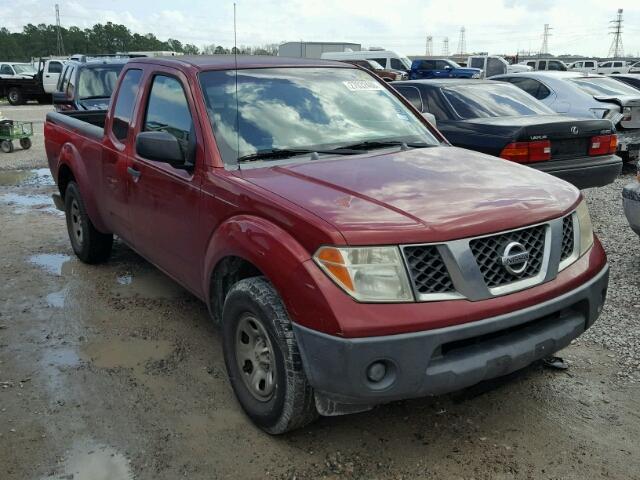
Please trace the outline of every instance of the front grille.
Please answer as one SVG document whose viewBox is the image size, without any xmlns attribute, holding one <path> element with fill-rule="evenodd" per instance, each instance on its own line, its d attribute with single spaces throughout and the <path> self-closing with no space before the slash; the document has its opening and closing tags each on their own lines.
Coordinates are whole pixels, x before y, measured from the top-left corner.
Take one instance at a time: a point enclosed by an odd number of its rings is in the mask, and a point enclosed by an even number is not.
<svg viewBox="0 0 640 480">
<path fill-rule="evenodd" d="M 589 138 L 575 138 L 573 139 L 567 139 L 551 141 L 551 159 L 563 159 L 579 157 L 588 155 L 589 145 Z"/>
<path fill-rule="evenodd" d="M 453 284 L 446 267 L 436 246 L 430 245 L 421 245 L 419 246 L 408 246 L 403 249 L 413 284 L 416 292 L 420 294 L 435 294 L 453 292 L 454 288 Z"/>
<path fill-rule="evenodd" d="M 575 246 L 574 245 L 574 235 L 573 214 L 568 216 L 564 217 L 563 222 L 562 235 L 562 239 L 561 260 L 564 260 L 568 258 L 573 254 Z"/>
<path fill-rule="evenodd" d="M 488 287 L 493 288 L 535 276 L 540 272 L 542 266 L 544 254 L 546 225 L 532 227 L 497 235 L 474 239 L 468 242 Z M 509 272 L 501 262 L 503 251 L 509 242 L 519 242 L 529 254 L 529 261 L 524 271 L 518 275 Z"/>
</svg>

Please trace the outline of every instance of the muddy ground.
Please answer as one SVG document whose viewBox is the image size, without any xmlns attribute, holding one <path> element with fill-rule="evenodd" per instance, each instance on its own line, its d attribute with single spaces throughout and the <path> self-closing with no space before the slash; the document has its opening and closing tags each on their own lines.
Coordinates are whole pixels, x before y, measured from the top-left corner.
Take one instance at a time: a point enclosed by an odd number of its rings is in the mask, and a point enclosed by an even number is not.
<svg viewBox="0 0 640 480">
<path fill-rule="evenodd" d="M 0 158 L 0 224 L 0 479 L 66 479 L 83 480 L 259 478 L 466 479 L 537 478 L 560 479 L 611 478 L 640 480 L 640 353 L 638 348 L 640 300 L 640 240 L 628 231 L 620 206 L 619 188 L 631 178 L 630 170 L 614 185 L 588 193 L 595 224 L 611 257 L 612 278 L 608 303 L 601 319 L 588 334 L 560 353 L 571 366 L 567 371 L 548 370 L 537 364 L 512 376 L 443 397 L 393 403 L 363 414 L 323 419 L 306 428 L 275 439 L 259 431 L 243 416 L 226 379 L 219 334 L 199 301 L 119 242 L 115 245 L 113 259 L 103 266 L 86 266 L 73 257 L 62 216 L 54 210 L 48 196 L 54 188 L 45 170 L 32 170 L 46 164 L 40 144 L 21 159 Z M 33 117 L 42 119 L 45 107 L 30 106 Z"/>
</svg>

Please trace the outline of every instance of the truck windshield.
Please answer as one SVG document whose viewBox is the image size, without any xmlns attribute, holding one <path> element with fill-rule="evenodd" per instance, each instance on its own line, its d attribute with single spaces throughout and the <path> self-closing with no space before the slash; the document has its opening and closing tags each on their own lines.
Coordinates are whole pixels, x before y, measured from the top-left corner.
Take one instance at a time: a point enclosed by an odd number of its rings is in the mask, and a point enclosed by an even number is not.
<svg viewBox="0 0 640 480">
<path fill-rule="evenodd" d="M 443 88 L 442 92 L 453 108 L 461 118 L 466 119 L 508 116 L 524 116 L 554 114 L 552 110 L 528 94 L 514 86 L 506 84 L 495 84 L 483 83 L 475 85 L 467 85 Z"/>
<path fill-rule="evenodd" d="M 78 82 L 78 95 L 80 100 L 103 98 L 108 98 L 111 96 L 117 81 L 118 76 L 124 65 L 107 65 L 91 68 L 85 68 L 81 70 Z"/>
<path fill-rule="evenodd" d="M 35 69 L 32 65 L 28 64 L 14 64 L 13 67 L 17 75 L 18 74 L 35 74 L 37 73 Z"/>
<path fill-rule="evenodd" d="M 579 88 L 593 96 L 610 95 L 626 95 L 640 97 L 640 91 L 617 80 L 604 77 L 588 78 L 573 78 L 570 81 L 576 84 Z"/>
<path fill-rule="evenodd" d="M 404 142 L 408 144 L 438 145 L 439 141 L 419 119 L 379 82 L 363 71 L 349 68 L 287 68 L 243 69 L 237 71 L 237 101 L 236 96 L 236 72 L 232 70 L 202 72 L 200 78 L 210 121 L 223 161 L 227 164 L 236 164 L 238 158 L 254 155 L 260 152 L 280 150 L 323 151 L 344 148 L 359 143 Z"/>
</svg>

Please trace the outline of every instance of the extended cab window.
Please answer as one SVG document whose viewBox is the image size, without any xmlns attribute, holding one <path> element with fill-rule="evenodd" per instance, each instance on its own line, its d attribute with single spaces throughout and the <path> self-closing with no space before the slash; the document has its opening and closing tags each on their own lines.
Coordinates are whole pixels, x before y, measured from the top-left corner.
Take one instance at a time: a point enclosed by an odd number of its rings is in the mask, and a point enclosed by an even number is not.
<svg viewBox="0 0 640 480">
<path fill-rule="evenodd" d="M 112 127 L 112 132 L 117 139 L 122 141 L 127 137 L 130 121 L 139 87 L 140 82 L 142 75 L 142 71 L 138 69 L 129 69 L 123 77 L 114 108 Z"/>
<path fill-rule="evenodd" d="M 184 90 L 180 82 L 175 78 L 157 74 L 154 79 L 148 101 L 146 116 L 144 124 L 144 131 L 163 131 L 172 135 L 177 139 L 184 155 L 189 149 L 189 143 L 193 133 L 193 122 Z"/>
<path fill-rule="evenodd" d="M 395 142 L 418 143 L 428 146 L 440 144 L 423 122 L 382 84 L 367 73 L 355 68 L 298 68 L 283 68 L 242 69 L 237 71 L 237 99 L 236 94 L 236 72 L 232 70 L 202 72 L 199 77 L 216 143 L 225 163 L 233 165 L 252 155 L 287 149 L 303 150 L 331 155 L 330 151 L 365 142 Z M 309 154 L 296 157 L 292 161 L 311 161 Z"/>
</svg>

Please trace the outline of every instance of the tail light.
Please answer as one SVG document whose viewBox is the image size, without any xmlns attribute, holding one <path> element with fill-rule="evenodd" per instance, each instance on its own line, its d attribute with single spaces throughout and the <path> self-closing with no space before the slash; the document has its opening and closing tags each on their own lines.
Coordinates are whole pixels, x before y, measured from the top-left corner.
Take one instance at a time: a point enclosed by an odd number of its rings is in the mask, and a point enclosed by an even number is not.
<svg viewBox="0 0 640 480">
<path fill-rule="evenodd" d="M 603 155 L 615 153 L 617 148 L 617 135 L 613 134 L 614 135 L 605 135 L 595 136 L 590 139 L 589 154 L 591 156 Z"/>
<path fill-rule="evenodd" d="M 551 144 L 549 140 L 540 140 L 542 141 L 522 142 L 513 142 L 504 147 L 499 157 L 519 163 L 532 163 L 550 160 L 551 156 Z"/>
</svg>

